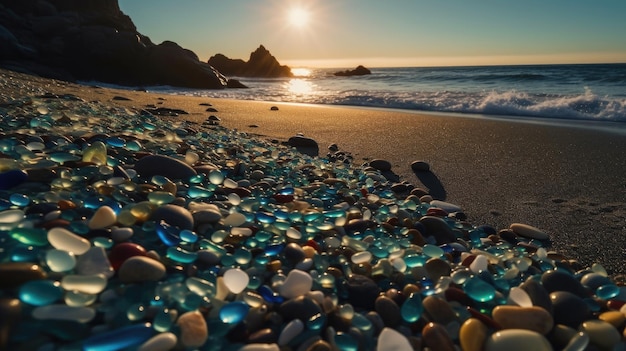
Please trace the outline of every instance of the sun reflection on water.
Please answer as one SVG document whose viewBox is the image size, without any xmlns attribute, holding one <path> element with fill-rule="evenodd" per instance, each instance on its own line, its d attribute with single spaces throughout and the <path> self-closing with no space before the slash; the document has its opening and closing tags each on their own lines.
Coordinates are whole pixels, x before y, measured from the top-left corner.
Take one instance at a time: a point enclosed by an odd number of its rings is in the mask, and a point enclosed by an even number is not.
<svg viewBox="0 0 626 351">
<path fill-rule="evenodd" d="M 306 68 L 291 68 L 291 73 L 296 77 L 307 77 L 311 76 L 312 72 L 310 69 Z"/>
<path fill-rule="evenodd" d="M 286 87 L 289 92 L 294 95 L 306 95 L 314 93 L 314 84 L 307 80 L 298 78 L 294 78 L 289 80 L 286 84 Z"/>
</svg>

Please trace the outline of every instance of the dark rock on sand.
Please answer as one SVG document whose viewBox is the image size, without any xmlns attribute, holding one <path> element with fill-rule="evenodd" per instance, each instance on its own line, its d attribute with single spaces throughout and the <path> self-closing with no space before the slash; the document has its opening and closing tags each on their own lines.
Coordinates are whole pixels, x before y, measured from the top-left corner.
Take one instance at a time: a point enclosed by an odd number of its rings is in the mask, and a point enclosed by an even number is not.
<svg viewBox="0 0 626 351">
<path fill-rule="evenodd" d="M 0 67 L 37 75 L 69 81 L 82 80 L 91 80 L 124 85 L 167 85 L 206 89 L 225 88 L 228 80 L 208 64 L 200 61 L 195 53 L 169 41 L 156 45 L 147 37 L 138 32 L 131 19 L 120 10 L 117 0 L 8 0 L 0 2 Z"/>
<path fill-rule="evenodd" d="M 371 71 L 365 67 L 361 65 L 360 65 L 355 68 L 355 69 L 351 70 L 339 71 L 334 73 L 335 76 L 358 76 L 367 75 L 371 74 Z"/>
<path fill-rule="evenodd" d="M 156 175 L 165 176 L 171 180 L 182 179 L 187 179 L 197 174 L 195 170 L 185 163 L 172 157 L 161 155 L 149 155 L 138 160 L 135 165 L 135 170 L 143 177 L 150 178 Z"/>
<path fill-rule="evenodd" d="M 250 54 L 250 58 L 247 62 L 240 59 L 231 59 L 222 54 L 217 54 L 208 59 L 208 64 L 214 67 L 222 73 L 228 76 L 253 77 L 261 77 L 265 78 L 276 77 L 292 77 L 291 69 L 287 66 L 281 65 L 275 57 L 261 44 L 255 51 Z"/>
</svg>

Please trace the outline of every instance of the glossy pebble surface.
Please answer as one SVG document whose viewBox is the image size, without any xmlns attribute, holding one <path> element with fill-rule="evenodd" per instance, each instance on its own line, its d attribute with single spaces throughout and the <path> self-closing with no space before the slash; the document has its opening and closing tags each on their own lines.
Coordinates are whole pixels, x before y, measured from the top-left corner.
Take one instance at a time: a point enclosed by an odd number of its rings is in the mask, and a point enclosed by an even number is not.
<svg viewBox="0 0 626 351">
<path fill-rule="evenodd" d="M 75 350 L 301 350 L 305 351 L 358 350 L 546 350 L 623 349 L 626 292 L 622 283 L 597 263 L 587 267 L 552 249 L 546 232 L 518 222 L 505 229 L 472 223 L 461 207 L 404 180 L 393 179 L 393 165 L 382 159 L 360 162 L 334 144 L 326 155 L 313 157 L 281 143 L 219 126 L 217 116 L 202 123 L 200 116 L 157 117 L 152 107 L 122 107 L 116 103 L 87 101 L 72 95 L 54 95 L 41 91 L 0 106 L 0 349 Z M 428 176 L 431 165 L 419 160 L 411 165 L 417 176 Z M 307 147 L 318 146 L 315 140 L 301 135 L 291 141 Z M 171 102 L 166 94 L 153 105 L 166 112 Z"/>
</svg>

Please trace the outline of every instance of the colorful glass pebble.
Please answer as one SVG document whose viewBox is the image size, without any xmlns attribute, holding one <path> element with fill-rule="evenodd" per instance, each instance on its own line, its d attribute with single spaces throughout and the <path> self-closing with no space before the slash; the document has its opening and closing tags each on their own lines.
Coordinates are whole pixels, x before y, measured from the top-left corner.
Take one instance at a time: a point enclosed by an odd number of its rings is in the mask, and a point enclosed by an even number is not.
<svg viewBox="0 0 626 351">
<path fill-rule="evenodd" d="M 34 306 L 42 306 L 51 304 L 59 300 L 63 295 L 63 289 L 61 288 L 59 283 L 49 280 L 37 280 L 33 281 L 30 281 L 21 286 L 18 294 L 21 301 Z"/>
</svg>

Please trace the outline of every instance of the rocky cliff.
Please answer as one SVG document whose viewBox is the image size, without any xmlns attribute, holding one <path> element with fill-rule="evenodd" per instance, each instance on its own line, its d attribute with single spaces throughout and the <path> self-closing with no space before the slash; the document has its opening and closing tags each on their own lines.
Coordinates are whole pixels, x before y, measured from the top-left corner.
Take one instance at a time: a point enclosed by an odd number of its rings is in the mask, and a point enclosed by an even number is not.
<svg viewBox="0 0 626 351">
<path fill-rule="evenodd" d="M 117 0 L 1 0 L 0 5 L 0 67 L 42 76 L 72 81 L 77 80 L 91 80 L 124 85 L 167 85 L 196 88 L 225 88 L 228 80 L 207 63 L 201 62 L 195 53 L 169 41 L 156 45 L 147 37 L 138 32 L 131 19 L 120 10 Z"/>
<path fill-rule="evenodd" d="M 271 78 L 284 77 L 292 77 L 291 69 L 287 66 L 281 65 L 275 57 L 261 44 L 255 51 L 251 53 L 248 62 L 238 59 L 231 59 L 222 54 L 217 54 L 213 56 L 208 60 L 208 64 L 214 67 L 222 73 L 228 76 L 251 77 Z"/>
</svg>

